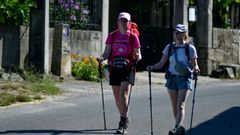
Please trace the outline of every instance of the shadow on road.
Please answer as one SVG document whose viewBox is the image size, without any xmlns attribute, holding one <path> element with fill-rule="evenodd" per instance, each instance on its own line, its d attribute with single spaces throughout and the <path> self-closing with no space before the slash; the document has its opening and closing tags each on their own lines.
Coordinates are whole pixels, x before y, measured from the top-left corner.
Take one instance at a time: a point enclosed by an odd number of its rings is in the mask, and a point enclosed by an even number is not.
<svg viewBox="0 0 240 135">
<path fill-rule="evenodd" d="M 213 118 L 205 122 L 200 124 L 193 128 L 192 129 L 192 135 L 239 135 L 240 133 L 240 107 L 233 107 L 217 115 Z M 186 135 L 190 135 L 190 130 L 186 131 Z M 196 117 L 198 116 L 193 116 Z"/>
<path fill-rule="evenodd" d="M 51 135 L 68 134 L 115 134 L 116 129 L 105 129 L 107 130 L 101 129 L 97 129 L 81 130 L 54 130 L 48 129 L 50 130 L 9 130 L 2 132 L 0 132 L 0 134 L 22 134 L 26 133 L 27 134 L 46 134 L 46 133 Z"/>
<path fill-rule="evenodd" d="M 224 111 L 225 112 L 220 113 L 211 119 L 204 122 L 192 128 L 192 135 L 239 135 L 240 131 L 240 107 L 233 107 L 229 109 Z M 52 135 L 69 134 L 115 134 L 116 129 L 108 129 L 106 130 L 102 129 L 98 129 L 78 130 L 62 130 L 46 129 L 44 130 L 40 129 L 38 130 L 12 130 L 0 131 L 0 134 L 48 134 Z M 186 135 L 190 135 L 190 131 L 188 130 L 187 129 L 186 134 Z M 198 116 L 193 116 L 196 117 Z"/>
</svg>

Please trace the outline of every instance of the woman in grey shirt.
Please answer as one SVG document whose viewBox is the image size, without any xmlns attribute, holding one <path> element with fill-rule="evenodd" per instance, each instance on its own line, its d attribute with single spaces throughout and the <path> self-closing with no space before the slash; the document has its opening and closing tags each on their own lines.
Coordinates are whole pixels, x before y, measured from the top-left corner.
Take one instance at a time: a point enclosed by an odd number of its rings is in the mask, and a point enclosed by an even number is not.
<svg viewBox="0 0 240 135">
<path fill-rule="evenodd" d="M 197 61 L 198 56 L 197 55 L 196 49 L 193 45 L 189 43 L 188 35 L 188 31 L 186 26 L 182 24 L 178 24 L 175 28 L 175 42 L 169 44 L 164 48 L 162 57 L 160 61 L 154 65 L 150 66 L 147 67 L 148 70 L 153 70 L 163 68 L 163 67 L 167 62 L 169 59 L 169 64 L 168 69 L 166 73 L 166 85 L 171 100 L 172 108 L 175 120 L 175 124 L 173 129 L 169 131 L 169 135 L 183 134 L 185 133 L 185 129 L 183 126 L 183 122 L 185 115 L 185 107 L 186 101 L 190 92 L 192 89 L 192 81 L 191 77 L 194 71 L 195 72 L 197 73 L 201 71 L 200 70 Z"/>
</svg>

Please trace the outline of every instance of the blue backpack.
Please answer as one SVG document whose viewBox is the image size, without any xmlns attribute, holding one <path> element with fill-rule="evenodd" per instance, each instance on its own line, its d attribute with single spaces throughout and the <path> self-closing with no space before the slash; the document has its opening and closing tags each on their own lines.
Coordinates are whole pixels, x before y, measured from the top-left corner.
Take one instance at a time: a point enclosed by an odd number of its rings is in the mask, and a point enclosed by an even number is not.
<svg viewBox="0 0 240 135">
<path fill-rule="evenodd" d="M 185 48 L 185 53 L 188 59 L 189 61 L 190 59 L 190 50 L 189 52 L 190 46 L 189 48 L 190 44 L 191 43 L 185 43 L 185 46 L 183 47 L 175 47 L 175 42 L 174 42 L 170 44 L 168 51 L 168 60 L 172 54 L 173 54 L 176 49 L 181 48 Z"/>
</svg>

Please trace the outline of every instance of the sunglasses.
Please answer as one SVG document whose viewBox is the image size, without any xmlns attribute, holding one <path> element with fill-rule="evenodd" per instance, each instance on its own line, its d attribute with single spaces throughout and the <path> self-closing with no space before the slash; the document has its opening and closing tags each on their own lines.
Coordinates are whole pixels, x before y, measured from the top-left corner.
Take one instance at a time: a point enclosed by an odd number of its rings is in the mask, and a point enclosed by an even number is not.
<svg viewBox="0 0 240 135">
<path fill-rule="evenodd" d="M 128 22 L 128 20 L 124 18 L 121 18 L 120 21 L 123 22 Z"/>
<path fill-rule="evenodd" d="M 185 33 L 186 32 L 182 32 L 176 31 L 177 36 L 179 34 Z"/>
</svg>

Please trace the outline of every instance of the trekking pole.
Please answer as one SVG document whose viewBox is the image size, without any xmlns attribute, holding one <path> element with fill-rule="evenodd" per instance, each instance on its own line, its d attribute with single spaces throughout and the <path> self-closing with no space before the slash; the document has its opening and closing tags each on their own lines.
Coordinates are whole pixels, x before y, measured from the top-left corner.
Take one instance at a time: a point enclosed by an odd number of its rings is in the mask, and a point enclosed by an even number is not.
<svg viewBox="0 0 240 135">
<path fill-rule="evenodd" d="M 105 131 L 106 129 L 106 124 L 105 111 L 104 98 L 103 86 L 102 81 L 102 72 L 101 61 L 99 61 L 99 70 L 98 68 L 99 73 L 99 77 L 101 85 L 102 99 L 102 104 L 103 114 L 104 126 Z"/>
<path fill-rule="evenodd" d="M 150 97 L 149 96 L 150 104 L 150 113 L 151 127 L 151 135 L 153 135 L 153 124 L 152 111 L 152 97 L 151 84 L 151 69 L 148 70 L 149 83 L 149 87 Z"/>
<path fill-rule="evenodd" d="M 192 110 L 191 114 L 190 127 L 190 135 L 192 135 L 192 128 L 193 114 L 194 110 L 195 98 L 197 83 L 198 77 L 198 73 L 194 73 L 194 81 L 195 79 L 194 89 L 192 103 Z"/>
</svg>

